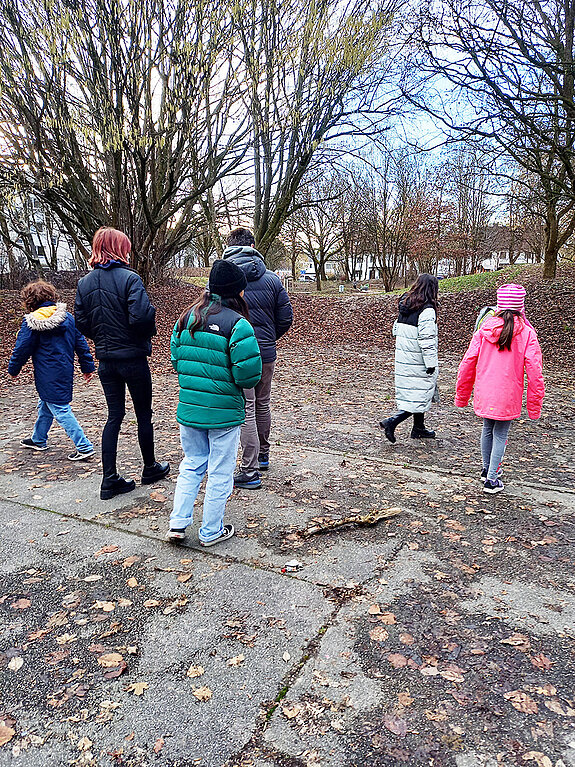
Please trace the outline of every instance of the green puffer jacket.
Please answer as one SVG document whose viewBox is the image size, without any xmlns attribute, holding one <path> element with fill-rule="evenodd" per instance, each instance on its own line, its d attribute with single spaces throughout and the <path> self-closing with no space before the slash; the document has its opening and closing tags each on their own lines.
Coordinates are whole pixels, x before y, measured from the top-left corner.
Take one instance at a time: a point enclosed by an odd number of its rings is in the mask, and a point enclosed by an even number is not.
<svg viewBox="0 0 575 767">
<path fill-rule="evenodd" d="M 258 345 L 251 324 L 238 313 L 226 306 L 224 300 L 219 311 L 208 316 L 205 329 L 196 331 L 193 337 L 187 328 L 178 336 L 176 324 L 171 339 L 171 362 L 178 374 L 180 390 L 177 411 L 177 420 L 180 424 L 200 429 L 226 428 L 242 424 L 245 420 L 245 401 L 243 389 L 254 387 L 261 379 L 262 363 Z M 188 323 L 188 328 L 194 319 L 192 314 Z"/>
</svg>

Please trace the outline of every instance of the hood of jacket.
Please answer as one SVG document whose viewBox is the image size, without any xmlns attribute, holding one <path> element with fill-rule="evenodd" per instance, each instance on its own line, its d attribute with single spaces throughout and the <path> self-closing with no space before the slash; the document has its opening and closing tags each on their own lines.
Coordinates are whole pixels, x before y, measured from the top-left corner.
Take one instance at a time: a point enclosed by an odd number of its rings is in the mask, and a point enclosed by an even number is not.
<svg viewBox="0 0 575 767">
<path fill-rule="evenodd" d="M 504 319 L 498 316 L 494 316 L 485 320 L 478 331 L 483 338 L 490 343 L 497 344 L 504 324 Z M 515 317 L 514 322 L 513 337 L 515 338 L 523 329 L 525 325 L 525 321 L 520 317 Z"/>
<path fill-rule="evenodd" d="M 228 259 L 242 269 L 248 281 L 255 281 L 261 278 L 265 273 L 267 268 L 259 252 L 250 246 L 232 246 L 225 249 L 223 253 L 223 258 Z"/>
<path fill-rule="evenodd" d="M 46 302 L 35 311 L 25 315 L 25 319 L 26 323 L 31 330 L 38 331 L 52 331 L 60 327 L 65 321 L 67 317 L 67 306 L 64 302 L 55 304 Z"/>
</svg>

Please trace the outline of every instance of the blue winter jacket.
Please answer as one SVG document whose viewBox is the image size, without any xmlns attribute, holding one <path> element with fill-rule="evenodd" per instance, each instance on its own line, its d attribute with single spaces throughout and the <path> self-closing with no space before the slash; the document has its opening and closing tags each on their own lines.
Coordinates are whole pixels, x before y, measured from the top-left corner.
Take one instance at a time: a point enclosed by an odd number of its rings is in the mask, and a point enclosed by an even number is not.
<svg viewBox="0 0 575 767">
<path fill-rule="evenodd" d="M 247 280 L 244 297 L 248 305 L 250 314 L 249 320 L 253 327 L 260 349 L 263 363 L 273 362 L 276 358 L 276 341 L 289 330 L 293 321 L 293 311 L 288 295 L 279 278 L 274 272 L 267 270 L 264 262 L 258 251 L 248 246 L 232 246 L 224 249 L 223 258 L 232 262 L 243 270 Z"/>
<path fill-rule="evenodd" d="M 66 311 L 66 304 L 62 303 L 44 302 L 40 308 L 24 317 L 8 367 L 8 373 L 13 376 L 18 375 L 25 363 L 32 357 L 35 383 L 39 397 L 46 402 L 59 405 L 69 404 L 73 399 L 74 352 L 78 357 L 82 373 L 92 373 L 95 369 L 95 364 L 84 337 L 76 328 L 73 316 Z"/>
</svg>

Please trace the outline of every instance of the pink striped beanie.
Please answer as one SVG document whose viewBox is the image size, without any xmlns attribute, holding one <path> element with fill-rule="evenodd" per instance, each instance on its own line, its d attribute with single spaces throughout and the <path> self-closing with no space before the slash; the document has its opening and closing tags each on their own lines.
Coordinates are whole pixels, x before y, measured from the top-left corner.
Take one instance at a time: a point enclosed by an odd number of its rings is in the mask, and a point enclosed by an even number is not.
<svg viewBox="0 0 575 767">
<path fill-rule="evenodd" d="M 516 284 L 507 284 L 500 287 L 497 291 L 497 311 L 511 310 L 521 312 L 523 315 L 525 310 L 524 305 L 526 292 L 524 286 Z"/>
</svg>

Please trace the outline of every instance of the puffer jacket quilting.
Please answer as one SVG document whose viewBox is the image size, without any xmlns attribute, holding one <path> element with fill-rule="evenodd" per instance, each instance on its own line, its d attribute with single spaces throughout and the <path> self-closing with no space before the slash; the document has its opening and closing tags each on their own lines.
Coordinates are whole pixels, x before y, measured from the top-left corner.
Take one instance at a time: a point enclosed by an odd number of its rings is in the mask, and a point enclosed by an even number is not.
<svg viewBox="0 0 575 767">
<path fill-rule="evenodd" d="M 223 258 L 232 262 L 243 270 L 247 280 L 244 297 L 249 307 L 251 323 L 258 341 L 263 363 L 273 362 L 277 358 L 276 343 L 291 327 L 293 320 L 293 310 L 288 296 L 278 276 L 267 268 L 259 252 L 253 248 L 245 246 L 234 246 L 224 249 Z"/>
<path fill-rule="evenodd" d="M 73 393 L 74 354 L 77 354 L 82 373 L 92 373 L 95 369 L 94 362 L 85 339 L 76 327 L 73 316 L 66 311 L 66 304 L 62 303 L 44 302 L 39 309 L 25 316 L 18 334 L 8 367 L 8 373 L 16 377 L 31 356 L 33 363 L 35 384 L 40 399 L 52 404 L 65 405 L 72 401 Z"/>
<path fill-rule="evenodd" d="M 438 375 L 438 336 L 435 310 L 429 306 L 412 313 L 404 302 L 400 302 L 400 314 L 393 327 L 393 334 L 396 338 L 395 361 L 395 381 L 396 403 L 398 409 L 413 413 L 427 412 L 430 408 L 435 394 Z M 432 375 L 426 372 L 428 368 L 436 368 Z"/>
<path fill-rule="evenodd" d="M 112 262 L 107 268 L 97 267 L 79 281 L 76 295 L 75 308 L 76 326 L 88 337 L 94 340 L 97 359 L 127 359 L 151 355 L 151 337 L 156 335 L 155 316 L 155 309 L 151 303 L 139 275 L 128 266 L 117 262 Z"/>
<path fill-rule="evenodd" d="M 187 328 L 179 335 L 176 326 L 172 334 L 170 347 L 172 365 L 177 372 L 180 386 L 177 419 L 180 424 L 200 429 L 226 428 L 242 424 L 245 420 L 245 398 L 242 389 L 254 387 L 261 379 L 262 363 L 258 345 L 251 325 L 247 320 L 224 304 L 219 311 L 208 316 L 205 329 L 196 331 L 193 337 Z M 190 317 L 188 327 L 194 318 Z"/>
</svg>

